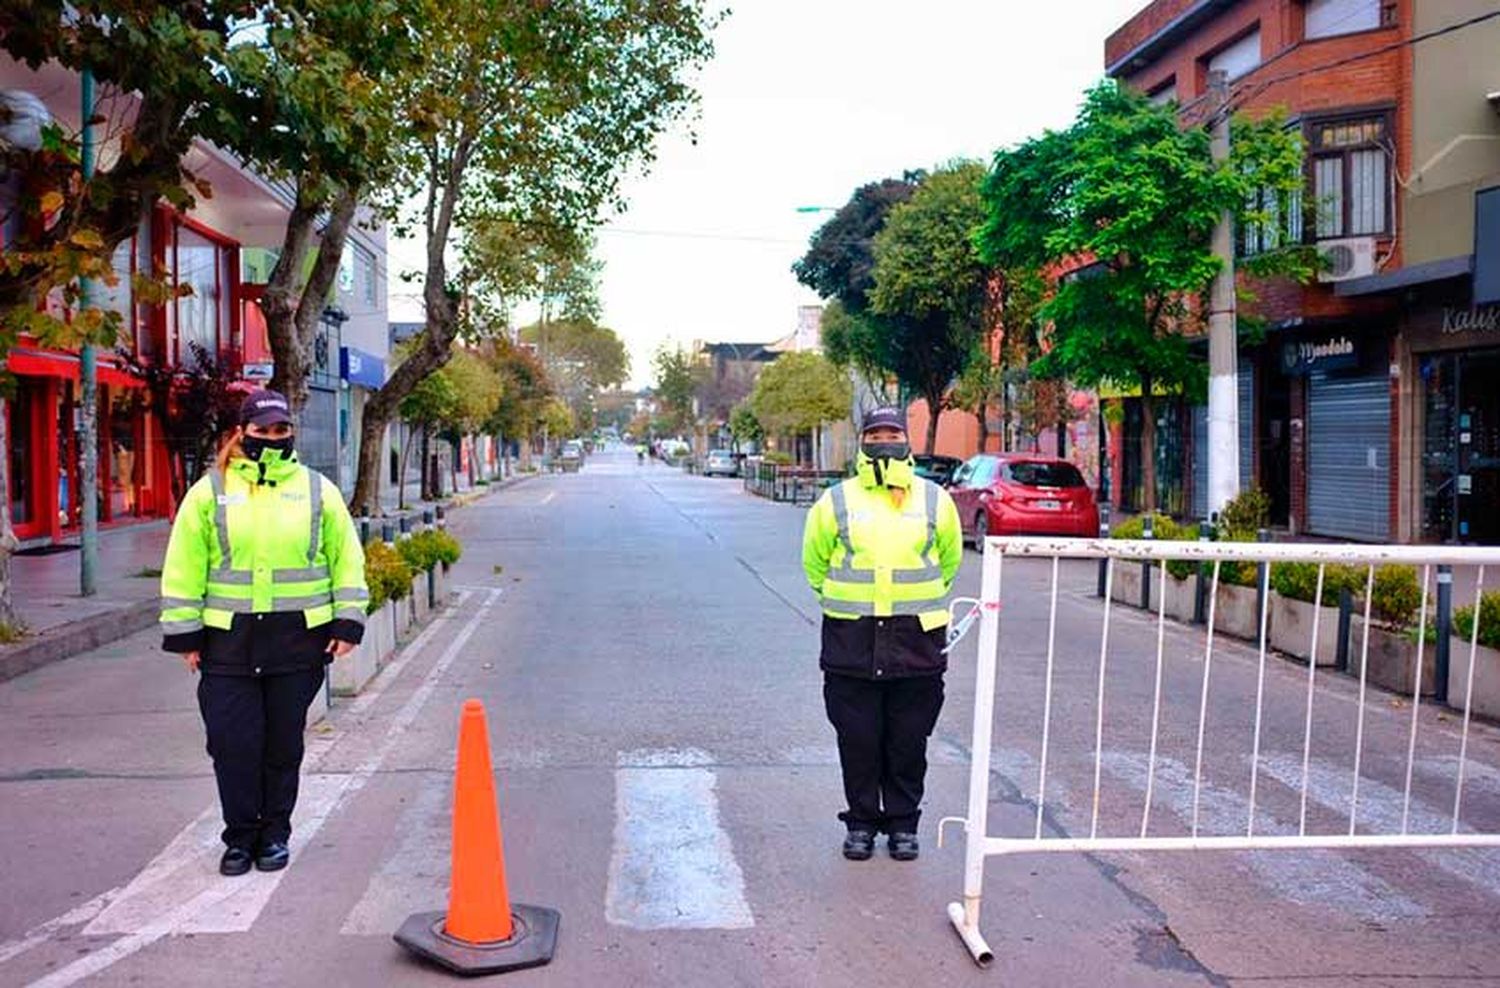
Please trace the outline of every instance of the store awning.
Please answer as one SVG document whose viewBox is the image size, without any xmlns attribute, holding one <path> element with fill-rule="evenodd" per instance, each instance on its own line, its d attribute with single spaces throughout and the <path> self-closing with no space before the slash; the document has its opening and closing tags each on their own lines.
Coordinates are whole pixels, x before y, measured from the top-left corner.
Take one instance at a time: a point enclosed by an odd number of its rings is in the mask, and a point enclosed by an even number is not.
<svg viewBox="0 0 1500 988">
<path fill-rule="evenodd" d="M 7 368 L 14 374 L 32 376 L 55 377 L 76 381 L 80 380 L 80 367 L 78 357 L 70 353 L 16 349 L 12 351 L 6 359 Z M 115 387 L 138 388 L 144 387 L 144 382 L 135 376 L 111 363 L 102 360 L 97 363 L 97 382 Z"/>
</svg>

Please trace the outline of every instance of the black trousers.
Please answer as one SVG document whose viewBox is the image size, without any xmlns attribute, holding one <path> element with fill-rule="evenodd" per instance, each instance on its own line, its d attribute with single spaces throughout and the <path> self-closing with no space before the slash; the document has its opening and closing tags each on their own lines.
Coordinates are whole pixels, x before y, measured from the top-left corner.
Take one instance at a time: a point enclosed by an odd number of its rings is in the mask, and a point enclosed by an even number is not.
<svg viewBox="0 0 1500 988">
<path fill-rule="evenodd" d="M 943 705 L 944 685 L 940 674 L 877 681 L 825 672 L 824 698 L 828 717 L 835 729 L 848 809 L 839 815 L 849 828 L 894 833 L 916 833 L 925 783 L 927 742 Z"/>
<path fill-rule="evenodd" d="M 207 748 L 213 762 L 225 825 L 222 837 L 225 845 L 253 849 L 266 844 L 288 841 L 291 833 L 291 816 L 297 797 L 307 709 L 324 683 L 324 668 L 266 676 L 202 674 L 197 695 L 207 734 Z"/>
</svg>

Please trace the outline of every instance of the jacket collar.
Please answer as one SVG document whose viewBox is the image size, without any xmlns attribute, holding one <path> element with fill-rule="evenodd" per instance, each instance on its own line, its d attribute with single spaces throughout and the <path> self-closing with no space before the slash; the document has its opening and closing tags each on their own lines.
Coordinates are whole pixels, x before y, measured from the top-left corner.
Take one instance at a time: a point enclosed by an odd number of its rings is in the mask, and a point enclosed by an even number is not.
<svg viewBox="0 0 1500 988">
<path fill-rule="evenodd" d="M 234 457 L 229 466 L 229 472 L 234 473 L 251 485 L 255 485 L 263 482 L 281 486 L 303 469 L 294 451 L 290 457 L 274 459 L 268 463 L 261 464 L 242 457 Z"/>
</svg>

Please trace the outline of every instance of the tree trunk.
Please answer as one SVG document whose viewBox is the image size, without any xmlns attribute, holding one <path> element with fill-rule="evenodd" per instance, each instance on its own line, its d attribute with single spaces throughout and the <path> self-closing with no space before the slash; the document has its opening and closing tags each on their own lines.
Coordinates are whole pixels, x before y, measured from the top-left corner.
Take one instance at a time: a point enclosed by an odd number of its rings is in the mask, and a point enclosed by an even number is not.
<svg viewBox="0 0 1500 988">
<path fill-rule="evenodd" d="M 1140 447 L 1143 489 L 1142 505 L 1144 513 L 1153 514 L 1157 511 L 1157 488 L 1155 459 L 1154 455 L 1156 439 L 1156 420 L 1153 390 L 1154 382 L 1151 374 L 1141 374 L 1142 403 L 1142 431 Z"/>
<path fill-rule="evenodd" d="M 411 429 L 408 427 L 402 441 L 399 455 L 398 476 L 397 480 L 398 492 L 398 509 L 404 510 L 406 506 L 405 493 L 408 473 L 409 455 L 412 443 Z M 369 423 L 364 423 L 367 432 Z M 360 468 L 363 474 L 363 461 Z"/>
<path fill-rule="evenodd" d="M 13 629 L 19 629 L 20 619 L 13 602 L 10 572 L 12 555 L 19 545 L 11 525 L 11 516 L 9 460 L 8 403 L 0 398 L 0 624 Z"/>
<path fill-rule="evenodd" d="M 430 431 L 424 424 L 421 430 L 421 441 L 419 457 L 420 467 L 420 474 L 419 495 L 422 501 L 434 500 L 432 492 L 434 471 L 431 464 Z"/>
<path fill-rule="evenodd" d="M 930 393 L 926 397 L 929 414 L 929 419 L 926 436 L 925 452 L 929 455 L 934 454 L 941 416 L 943 409 L 941 392 L 935 395 Z"/>
<path fill-rule="evenodd" d="M 357 189 L 341 189 L 330 204 L 320 198 L 299 192 L 297 203 L 289 220 L 282 252 L 264 293 L 262 302 L 274 364 L 270 387 L 285 394 L 296 411 L 300 411 L 308 395 L 308 378 L 312 365 L 312 349 L 319 323 L 326 308 L 330 290 L 339 270 L 348 233 L 357 205 Z M 326 208 L 330 214 L 319 243 L 318 255 L 304 287 L 300 282 L 315 223 Z"/>
<path fill-rule="evenodd" d="M 983 453 L 988 451 L 989 430 L 987 413 L 988 409 L 988 402 L 983 400 L 978 403 L 976 415 L 978 422 L 978 451 Z"/>
<path fill-rule="evenodd" d="M 388 423 L 373 418 L 367 414 L 362 414 L 360 423 L 361 433 L 355 494 L 351 508 L 357 516 L 378 517 L 383 514 L 379 494 L 383 463 L 383 440 Z M 398 497 L 403 476 L 404 464 L 398 464 Z M 406 448 L 406 444 L 402 443 L 402 453 Z"/>
</svg>

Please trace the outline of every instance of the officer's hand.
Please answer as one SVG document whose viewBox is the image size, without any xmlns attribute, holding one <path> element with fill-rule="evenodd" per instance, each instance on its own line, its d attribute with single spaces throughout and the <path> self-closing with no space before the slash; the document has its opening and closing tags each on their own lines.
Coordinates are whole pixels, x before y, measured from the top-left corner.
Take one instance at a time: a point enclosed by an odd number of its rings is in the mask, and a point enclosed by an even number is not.
<svg viewBox="0 0 1500 988">
<path fill-rule="evenodd" d="M 349 653 L 355 648 L 354 644 L 338 639 L 331 639 L 325 651 L 331 653 L 335 659 L 339 658 Z"/>
<path fill-rule="evenodd" d="M 198 673 L 200 661 L 200 652 L 196 651 L 182 653 L 182 658 L 190 672 Z"/>
</svg>

